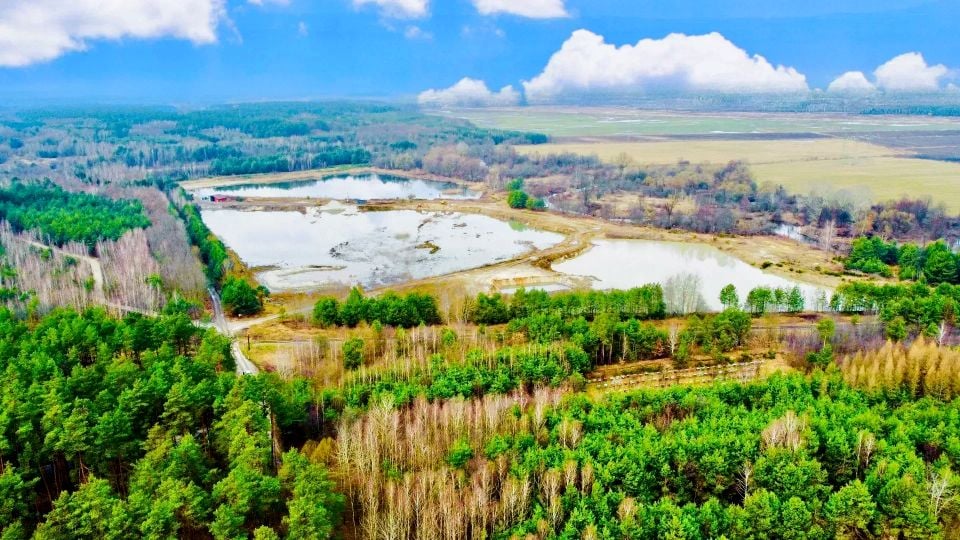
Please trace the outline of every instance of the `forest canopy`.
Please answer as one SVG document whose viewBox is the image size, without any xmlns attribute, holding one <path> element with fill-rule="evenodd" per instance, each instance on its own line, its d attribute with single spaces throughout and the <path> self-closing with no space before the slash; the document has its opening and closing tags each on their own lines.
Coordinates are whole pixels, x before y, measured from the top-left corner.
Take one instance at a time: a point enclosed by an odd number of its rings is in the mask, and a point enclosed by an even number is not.
<svg viewBox="0 0 960 540">
<path fill-rule="evenodd" d="M 151 223 L 145 214 L 141 202 L 136 200 L 116 200 L 92 194 L 69 192 L 48 181 L 40 183 L 24 183 L 15 180 L 9 187 L 0 190 L 0 219 L 7 220 L 16 231 L 37 230 L 57 246 L 74 241 L 83 243 L 92 249 L 99 240 L 117 240 L 127 231 L 137 228 L 147 228 Z"/>
<path fill-rule="evenodd" d="M 0 309 L 0 372 L 4 372 L 0 393 L 0 522 L 3 538 L 21 538 L 34 531 L 40 538 L 132 538 L 204 537 L 229 538 L 283 534 L 291 538 L 326 538 L 339 521 L 342 501 L 322 468 L 294 450 L 277 452 L 288 433 L 293 442 L 311 433 L 304 426 L 308 397 L 300 385 L 282 383 L 272 376 L 236 377 L 228 338 L 198 327 L 180 313 L 152 319 L 133 314 L 117 321 L 102 310 L 55 312 L 31 325 Z"/>
</svg>

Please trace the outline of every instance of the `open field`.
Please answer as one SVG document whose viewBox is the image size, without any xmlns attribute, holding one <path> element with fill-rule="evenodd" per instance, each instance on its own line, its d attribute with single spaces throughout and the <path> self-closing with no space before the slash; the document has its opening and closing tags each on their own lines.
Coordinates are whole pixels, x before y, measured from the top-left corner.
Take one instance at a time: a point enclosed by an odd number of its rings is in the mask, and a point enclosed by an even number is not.
<svg viewBox="0 0 960 540">
<path fill-rule="evenodd" d="M 926 131 L 960 130 L 960 119 L 907 116 L 882 116 L 798 113 L 721 113 L 669 112 L 622 108 L 561 107 L 525 107 L 517 108 L 460 110 L 451 112 L 450 116 L 467 119 L 481 127 L 541 132 L 552 137 L 641 137 L 648 136 L 815 133 L 820 134 L 852 134 L 873 132 Z"/>
<path fill-rule="evenodd" d="M 754 165 L 752 169 L 758 180 L 781 184 L 791 192 L 802 193 L 813 191 L 824 193 L 846 190 L 859 197 L 877 201 L 893 199 L 906 195 L 913 197 L 930 197 L 934 203 L 943 203 L 952 213 L 960 212 L 960 164 L 929 160 L 889 157 L 857 158 L 828 161 L 785 162 Z"/>
<path fill-rule="evenodd" d="M 517 146 L 518 151 L 526 154 L 537 153 L 541 154 L 567 152 L 597 156 L 606 161 L 612 161 L 625 154 L 638 164 L 673 164 L 680 160 L 695 162 L 726 163 L 732 160 L 744 160 L 752 165 L 805 161 L 827 161 L 841 159 L 904 156 L 905 152 L 873 144 L 846 139 L 819 138 L 815 139 L 778 139 L 747 141 L 721 140 L 679 140 L 640 142 L 607 141 L 550 143 L 541 145 Z"/>
<path fill-rule="evenodd" d="M 906 195 L 931 197 L 935 202 L 943 202 L 952 212 L 960 211 L 960 164 L 948 162 L 912 158 L 902 150 L 846 139 L 822 138 L 811 139 L 731 141 L 727 140 L 703 140 L 640 142 L 577 142 L 518 147 L 519 151 L 527 153 L 566 152 L 594 154 L 607 161 L 618 160 L 622 154 L 628 156 L 637 164 L 670 164 L 679 161 L 723 163 L 736 159 L 748 162 L 758 182 L 780 184 L 795 193 L 830 193 L 843 189 L 863 199 L 886 200 Z"/>
</svg>

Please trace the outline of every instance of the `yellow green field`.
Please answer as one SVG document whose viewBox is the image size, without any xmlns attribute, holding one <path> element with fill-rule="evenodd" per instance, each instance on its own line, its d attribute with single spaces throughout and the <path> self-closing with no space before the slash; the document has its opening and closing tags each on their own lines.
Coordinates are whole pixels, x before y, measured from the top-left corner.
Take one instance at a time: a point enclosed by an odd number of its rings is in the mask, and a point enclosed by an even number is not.
<svg viewBox="0 0 960 540">
<path fill-rule="evenodd" d="M 935 203 L 942 203 L 953 212 L 960 212 L 960 164 L 918 159 L 891 157 L 875 157 L 832 160 L 759 164 L 751 167 L 758 179 L 784 185 L 790 192 L 805 193 L 812 191 L 827 193 L 846 190 L 873 200 L 887 200 L 903 196 L 928 197 Z"/>
<path fill-rule="evenodd" d="M 819 139 L 761 140 L 681 140 L 638 142 L 606 141 L 563 143 L 517 147 L 521 153 L 573 152 L 587 155 L 594 154 L 607 161 L 620 161 L 627 155 L 635 164 L 671 164 L 683 159 L 693 162 L 725 163 L 731 160 L 742 160 L 749 163 L 758 183 L 770 182 L 780 184 L 795 193 L 833 193 L 843 190 L 871 200 L 885 200 L 905 195 L 927 197 L 944 204 L 952 211 L 960 211 L 960 164 L 911 158 L 900 151 L 882 146 L 840 138 Z"/>
<path fill-rule="evenodd" d="M 785 133 L 852 134 L 873 132 L 952 131 L 960 128 L 960 119 L 945 117 L 797 113 L 695 112 L 664 111 L 608 107 L 525 107 L 459 110 L 447 113 L 451 116 L 467 119 L 479 126 L 489 128 L 539 132 L 554 137 L 626 137 L 680 135 Z"/>
</svg>

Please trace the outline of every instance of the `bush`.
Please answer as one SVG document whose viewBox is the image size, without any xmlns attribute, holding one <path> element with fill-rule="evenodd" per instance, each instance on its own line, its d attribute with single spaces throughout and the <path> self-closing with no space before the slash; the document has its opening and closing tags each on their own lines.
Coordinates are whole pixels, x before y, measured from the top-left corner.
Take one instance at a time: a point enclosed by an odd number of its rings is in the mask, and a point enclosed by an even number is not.
<svg viewBox="0 0 960 540">
<path fill-rule="evenodd" d="M 363 364 L 364 354 L 364 341 L 358 337 L 352 337 L 344 342 L 343 347 L 343 359 L 344 367 L 349 370 L 354 370 L 358 368 Z"/>
<path fill-rule="evenodd" d="M 526 208 L 529 196 L 524 191 L 520 190 L 512 190 L 508 195 L 507 202 L 510 207 L 516 209 L 522 209 Z"/>
<path fill-rule="evenodd" d="M 340 306 L 338 301 L 331 297 L 323 297 L 316 302 L 313 311 L 313 323 L 323 328 L 332 326 L 336 326 L 340 323 L 339 312 Z"/>
<path fill-rule="evenodd" d="M 221 296 L 225 309 L 234 316 L 246 316 L 258 314 L 263 310 L 263 298 L 269 295 L 269 291 L 262 286 L 254 287 L 241 278 L 231 276 L 226 281 L 221 292 Z"/>
<path fill-rule="evenodd" d="M 886 326 L 886 336 L 893 341 L 903 341 L 908 336 L 905 320 L 901 317 L 896 317 L 889 322 Z"/>
<path fill-rule="evenodd" d="M 530 210 L 539 211 L 543 210 L 547 207 L 545 201 L 541 198 L 533 197 L 529 197 L 526 204 L 526 208 Z"/>
<path fill-rule="evenodd" d="M 447 461 L 449 465 L 455 468 L 462 468 L 473 458 L 474 453 L 468 442 L 464 440 L 457 440 L 451 447 L 448 454 Z"/>
<path fill-rule="evenodd" d="M 479 324 L 491 325 L 508 323 L 511 317 L 510 309 L 503 300 L 502 296 L 498 293 L 491 295 L 480 293 L 472 307 L 469 316 L 472 321 Z"/>
</svg>

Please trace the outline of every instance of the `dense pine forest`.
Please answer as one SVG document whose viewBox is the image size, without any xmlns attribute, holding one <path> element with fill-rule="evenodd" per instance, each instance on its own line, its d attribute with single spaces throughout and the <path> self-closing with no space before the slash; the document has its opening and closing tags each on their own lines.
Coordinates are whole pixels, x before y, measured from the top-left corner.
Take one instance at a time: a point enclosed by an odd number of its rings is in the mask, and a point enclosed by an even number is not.
<svg viewBox="0 0 960 540">
<path fill-rule="evenodd" d="M 7 221 L 16 231 L 35 230 L 55 245 L 62 245 L 69 242 L 85 243 L 92 250 L 98 241 L 103 239 L 118 240 L 125 232 L 137 228 L 145 228 L 151 224 L 144 212 L 141 203 L 136 200 L 115 200 L 91 194 L 68 192 L 50 182 L 26 184 L 15 180 L 9 188 L 0 190 L 0 219 Z"/>
<path fill-rule="evenodd" d="M 0 368 L 3 374 L 0 420 L 0 516 L 4 538 L 131 538 L 203 537 L 234 538 L 241 536 L 306 538 L 329 536 L 339 522 L 344 503 L 322 464 L 313 463 L 289 444 L 310 434 L 309 397 L 304 384 L 282 384 L 273 377 L 236 378 L 227 338 L 197 327 L 184 314 L 172 313 L 155 319 L 132 315 L 117 321 L 96 308 L 85 312 L 57 311 L 35 322 L 20 321 L 7 310 L 0 311 Z M 295 433 L 285 447 L 284 433 Z"/>
<path fill-rule="evenodd" d="M 638 391 L 602 396 L 578 393 L 560 379 L 539 381 L 530 386 L 475 388 L 468 394 L 416 390 L 405 403 L 383 393 L 354 405 L 314 389 L 306 380 L 281 381 L 274 376 L 236 377 L 228 340 L 174 312 L 155 318 L 132 315 L 116 320 L 97 309 L 79 313 L 62 309 L 35 321 L 21 321 L 8 311 L 0 312 L 0 366 L 3 372 L 0 452 L 3 538 L 250 537 L 325 537 L 351 530 L 370 538 L 875 538 L 953 538 L 960 518 L 954 470 L 960 457 L 960 378 L 956 353 L 919 340 L 910 349 L 892 344 L 875 354 L 859 355 L 823 372 L 775 376 L 763 382 Z M 441 376 L 433 375 L 427 386 L 443 385 Z"/>
</svg>

